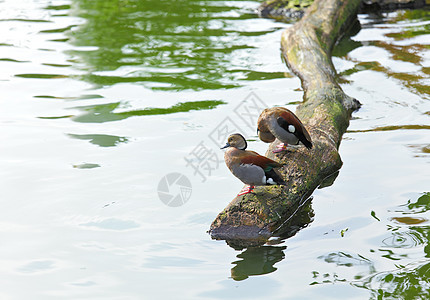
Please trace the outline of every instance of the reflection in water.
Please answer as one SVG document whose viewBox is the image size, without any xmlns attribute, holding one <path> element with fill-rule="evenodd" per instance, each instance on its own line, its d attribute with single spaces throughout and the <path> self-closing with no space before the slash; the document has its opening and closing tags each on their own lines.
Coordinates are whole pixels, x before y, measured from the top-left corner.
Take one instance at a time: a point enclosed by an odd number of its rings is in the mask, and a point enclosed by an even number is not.
<svg viewBox="0 0 430 300">
<path fill-rule="evenodd" d="M 415 230 L 410 230 L 412 231 L 398 231 L 392 232 L 391 236 L 383 240 L 382 243 L 385 247 L 394 248 L 412 248 L 425 243 L 425 237 L 423 237 L 421 233 L 420 233 Z M 424 230 L 428 231 L 428 227 Z"/>
<path fill-rule="evenodd" d="M 283 251 L 288 247 L 285 246 L 262 246 L 258 247 L 252 247 L 247 249 L 237 256 L 240 260 L 233 262 L 236 266 L 232 268 L 231 272 L 231 276 L 234 280 L 239 281 L 246 279 L 250 276 L 257 275 L 261 275 L 271 273 L 276 270 L 274 264 L 284 259 L 285 255 Z"/>
<path fill-rule="evenodd" d="M 320 257 L 318 258 L 323 259 L 328 263 L 333 263 L 337 265 L 338 266 L 343 266 L 350 267 L 360 265 L 364 265 L 369 266 L 370 270 L 374 270 L 373 263 L 372 261 L 358 254 L 354 255 L 343 252 L 337 252 L 333 253 L 330 253 L 326 255 Z"/>
<path fill-rule="evenodd" d="M 339 171 L 337 171 L 323 179 L 321 183 L 319 184 L 318 189 L 322 189 L 333 185 L 335 181 L 339 174 Z"/>
<path fill-rule="evenodd" d="M 59 79 L 66 78 L 69 76 L 58 74 L 47 74 L 28 73 L 24 74 L 15 74 L 16 77 L 26 78 L 33 79 Z"/>
<path fill-rule="evenodd" d="M 191 268 L 204 263 L 204 261 L 197 259 L 186 257 L 181 257 L 159 256 L 153 256 L 146 259 L 148 260 L 142 265 L 145 268 L 159 269 L 162 268 L 181 267 L 186 266 L 190 268 Z"/>
<path fill-rule="evenodd" d="M 72 282 L 69 284 L 75 286 L 80 287 L 87 287 L 96 286 L 97 284 L 96 282 L 92 281 L 81 281 L 77 282 Z"/>
<path fill-rule="evenodd" d="M 166 108 L 147 108 L 139 110 L 134 110 L 118 112 L 114 112 L 115 109 L 121 108 L 123 104 L 119 102 L 94 105 L 76 107 L 74 108 L 86 112 L 73 118 L 73 120 L 77 122 L 88 123 L 101 123 L 122 120 L 130 117 L 137 116 L 168 114 L 182 112 L 187 112 L 193 110 L 199 110 L 212 109 L 221 104 L 225 104 L 225 102 L 218 100 L 208 100 L 206 101 L 199 101 L 179 103 L 173 106 Z"/>
<path fill-rule="evenodd" d="M 421 148 L 422 152 L 425 153 L 430 153 L 430 144 L 428 145 L 427 145 Z"/>
<path fill-rule="evenodd" d="M 353 283 L 355 286 L 367 289 L 372 292 L 372 299 L 430 299 L 430 283 L 429 279 L 430 275 L 430 263 L 426 262 L 426 263 L 404 267 L 399 267 L 399 269 L 391 272 L 381 272 L 367 278 L 359 283 Z"/>
<path fill-rule="evenodd" d="M 121 231 L 139 228 L 140 224 L 132 220 L 125 220 L 114 218 L 109 218 L 107 219 L 106 219 L 79 224 L 79 225 L 84 227 L 88 227 L 92 229 L 99 229 L 108 230 Z"/>
<path fill-rule="evenodd" d="M 72 118 L 73 121 L 84 123 L 101 123 L 122 120 L 130 117 L 137 116 L 168 114 L 182 112 L 186 112 L 194 110 L 201 110 L 212 109 L 226 102 L 218 100 L 208 100 L 206 101 L 196 101 L 179 103 L 167 108 L 147 108 L 138 110 L 134 110 L 115 112 L 116 109 L 123 108 L 124 104 L 120 102 L 74 107 L 74 108 L 85 112 L 84 113 L 76 116 L 71 115 L 44 117 L 38 117 L 41 119 L 53 119 Z"/>
<path fill-rule="evenodd" d="M 73 168 L 80 169 L 91 169 L 101 167 L 99 164 L 91 163 L 83 163 L 81 164 L 73 165 Z"/>
<path fill-rule="evenodd" d="M 327 253 L 329 254 L 318 257 L 328 263 L 334 264 L 339 267 L 365 267 L 366 269 L 365 274 L 371 274 L 375 272 L 375 267 L 373 261 L 359 254 L 352 254 L 344 252 L 338 251 L 340 252 Z M 329 273 L 321 273 L 317 271 L 313 271 L 313 282 L 310 283 L 310 285 L 328 284 L 326 283 L 333 284 L 339 282 L 347 282 L 347 279 L 341 277 L 336 273 L 331 274 Z M 361 273 L 355 276 L 356 280 L 362 277 Z"/>
<path fill-rule="evenodd" d="M 430 192 L 422 194 L 414 203 L 410 198 L 407 203 L 393 210 L 395 212 L 400 212 L 406 214 L 415 214 L 424 213 L 430 210 Z"/>
<path fill-rule="evenodd" d="M 351 37 L 356 35 L 361 29 L 361 25 L 360 22 L 355 22 L 351 28 L 348 31 L 340 40 L 333 49 L 332 52 L 332 56 L 335 57 L 342 57 L 347 56 L 347 54 L 355 49 L 363 46 L 362 42 L 353 40 Z"/>
<path fill-rule="evenodd" d="M 339 282 L 346 282 L 348 281 L 344 278 L 340 278 L 338 274 L 334 273 L 332 274 L 328 273 L 320 274 L 319 272 L 315 271 L 312 272 L 314 281 L 309 284 L 310 285 L 326 284 L 328 283 L 333 284 Z"/>
<path fill-rule="evenodd" d="M 373 298 L 383 299 L 387 298 L 394 299 L 430 299 L 430 264 L 427 260 L 430 259 L 430 226 L 419 226 L 421 223 L 409 222 L 412 220 L 420 220 L 424 218 L 416 215 L 428 212 L 430 205 L 430 193 L 426 192 L 418 196 L 415 200 L 409 199 L 406 204 L 400 206 L 392 210 L 392 212 L 413 215 L 414 217 L 409 216 L 403 217 L 393 217 L 392 220 L 402 220 L 401 225 L 394 226 L 388 224 L 387 229 L 391 232 L 391 236 L 387 237 L 382 240 L 382 248 L 378 250 L 381 257 L 395 262 L 396 269 L 392 271 L 378 272 L 369 259 L 370 269 L 367 276 L 358 275 L 354 278 L 358 279 L 352 282 L 353 285 L 370 290 Z M 418 263 L 402 265 L 401 261 L 408 259 L 409 255 L 404 249 L 418 249 L 422 248 L 424 255 L 428 259 Z"/>
<path fill-rule="evenodd" d="M 295 235 L 300 230 L 308 225 L 312 222 L 314 216 L 314 212 L 311 206 L 310 198 L 303 202 L 286 222 L 276 230 L 273 239 L 267 241 L 267 239 L 250 241 L 227 240 L 227 244 L 237 250 L 245 247 L 249 247 L 236 257 L 243 259 L 231 263 L 237 265 L 231 269 L 231 277 L 235 280 L 240 281 L 246 279 L 250 276 L 267 274 L 276 271 L 276 269 L 273 265 L 285 258 L 284 250 L 288 247 L 284 246 L 274 246 L 281 243 L 282 243 L 287 239 Z M 268 243 L 263 246 L 264 243 Z"/>
<path fill-rule="evenodd" d="M 76 48 L 67 52 L 82 70 L 88 73 L 81 77 L 85 81 L 101 86 L 119 83 L 139 83 L 154 90 L 179 90 L 190 89 L 194 90 L 228 88 L 237 87 L 240 79 L 251 80 L 256 79 L 260 80 L 285 77 L 284 73 L 251 72 L 249 53 L 254 47 L 252 37 L 261 36 L 278 29 L 276 25 L 270 30 L 253 30 L 247 23 L 248 18 L 256 20 L 251 8 L 255 7 L 243 1 L 202 1 L 130 0 L 125 2 L 114 0 L 73 0 L 73 13 L 87 21 L 73 30 L 65 28 L 70 43 L 76 46 L 95 47 L 89 50 Z"/>
<path fill-rule="evenodd" d="M 30 262 L 19 268 L 18 267 L 18 272 L 27 273 L 33 273 L 44 272 L 49 271 L 55 268 L 55 262 L 51 260 L 37 260 Z"/>
<path fill-rule="evenodd" d="M 364 272 L 367 274 L 371 274 L 375 272 L 375 267 L 373 261 L 359 254 L 352 254 L 344 252 L 334 252 L 317 258 L 322 259 L 326 262 L 334 264 L 340 267 L 357 267 L 361 266 L 367 267 L 367 271 Z M 327 273 L 321 273 L 317 271 L 313 271 L 313 279 L 314 281 L 309 284 L 311 285 L 326 284 L 328 283 L 333 284 L 337 282 L 347 282 L 347 279 L 338 277 L 340 276 L 336 273 L 331 274 Z M 364 275 L 358 274 L 354 277 L 357 279 L 361 278 Z"/>
<path fill-rule="evenodd" d="M 376 127 L 371 129 L 361 130 L 347 130 L 348 133 L 365 132 L 371 132 L 384 131 L 403 130 L 409 130 L 430 129 L 430 125 L 395 125 L 391 126 L 386 126 Z"/>
<path fill-rule="evenodd" d="M 121 143 L 127 143 L 129 138 L 125 137 L 115 136 L 111 135 L 97 134 L 86 134 L 82 135 L 74 134 L 68 134 L 69 137 L 82 140 L 89 140 L 90 143 L 102 147 L 112 147 L 116 146 Z"/>
<path fill-rule="evenodd" d="M 381 252 L 381 257 L 383 257 L 390 260 L 395 261 L 399 261 L 403 259 L 405 259 L 409 256 L 406 254 L 399 254 L 393 251 L 394 250 L 386 249 L 379 249 L 380 254 Z"/>
<path fill-rule="evenodd" d="M 394 78 L 411 92 L 417 94 L 426 99 L 429 99 L 430 93 L 430 87 L 428 81 L 429 68 L 422 64 L 425 59 L 425 54 L 428 50 L 428 44 L 417 42 L 413 43 L 409 42 L 405 45 L 400 43 L 392 42 L 391 39 L 397 41 L 401 41 L 412 38 L 419 38 L 426 39 L 430 31 L 430 15 L 427 10 L 406 10 L 399 13 L 397 17 L 390 22 L 394 23 L 404 21 L 404 19 L 412 19 L 417 23 L 412 26 L 400 26 L 395 32 L 391 31 L 384 35 L 391 40 L 387 42 L 382 40 L 367 41 L 365 46 L 373 46 L 382 49 L 387 52 L 392 60 L 404 63 L 413 66 L 410 70 L 398 71 L 385 66 L 378 61 L 359 61 L 349 57 L 348 53 L 357 47 L 362 46 L 357 42 L 353 43 L 349 42 L 340 43 L 338 49 L 334 51 L 336 56 L 342 55 L 346 59 L 354 63 L 355 66 L 340 73 L 341 76 L 347 76 L 365 70 L 371 70 L 383 73 L 390 77 Z M 375 15 L 373 22 L 367 24 L 382 24 L 387 23 L 386 19 Z M 341 51 L 342 47 L 350 51 Z"/>
<path fill-rule="evenodd" d="M 274 237 L 278 237 L 277 239 L 273 239 L 268 242 L 273 245 L 280 243 L 289 238 L 295 235 L 297 232 L 306 227 L 312 222 L 315 214 L 312 208 L 312 204 L 311 202 L 313 198 L 311 197 L 302 202 L 294 213 L 286 220 L 285 220 L 283 224 L 274 231 Z M 333 181 L 336 177 L 334 175 Z"/>
<path fill-rule="evenodd" d="M 402 222 L 402 226 L 396 226 L 388 225 L 388 229 L 391 233 L 391 236 L 382 240 L 382 248 L 370 251 L 371 254 L 379 253 L 381 257 L 395 262 L 396 269 L 392 271 L 388 271 L 378 272 L 373 259 L 368 258 L 360 254 L 354 254 L 342 252 L 335 252 L 319 257 L 328 263 L 335 264 L 342 267 L 354 267 L 365 266 L 367 270 L 356 274 L 350 283 L 355 286 L 369 290 L 371 294 L 371 299 L 430 299 L 430 264 L 428 260 L 430 257 L 430 226 L 409 226 L 420 224 L 406 222 Z M 430 193 L 423 193 L 414 200 L 408 200 L 407 204 L 401 206 L 393 211 L 398 213 L 415 215 L 427 212 L 430 206 Z M 331 274 L 314 271 L 313 276 L 314 281 L 309 285 L 326 284 L 332 284 L 338 282 L 349 282 L 335 273 Z M 412 249 L 422 247 L 425 254 L 426 260 L 413 264 L 402 265 L 401 262 L 409 257 L 405 249 Z M 420 217 L 404 217 L 412 219 L 420 219 Z"/>
<path fill-rule="evenodd" d="M 394 24 L 399 22 L 403 22 L 406 20 L 413 20 L 415 24 L 405 27 L 406 29 L 401 31 L 389 33 L 385 35 L 395 38 L 397 40 L 401 40 L 409 38 L 427 34 L 429 34 L 430 24 L 423 22 L 429 19 L 430 15 L 428 9 L 417 9 L 415 10 L 402 10 L 398 12 L 396 17 L 395 17 L 389 22 Z M 419 22 L 423 21 L 422 23 Z"/>
<path fill-rule="evenodd" d="M 74 97 L 64 97 L 49 95 L 39 95 L 33 96 L 34 98 L 49 99 L 53 99 L 72 100 L 79 100 L 92 99 L 96 99 L 103 98 L 103 96 L 96 94 L 85 94 L 80 96 Z"/>
<path fill-rule="evenodd" d="M 394 217 L 390 219 L 396 222 L 401 224 L 412 225 L 424 223 L 428 221 L 428 219 L 424 218 L 405 217 L 404 217 Z"/>
<path fill-rule="evenodd" d="M 428 154 L 430 154 L 430 145 L 424 144 L 411 144 L 407 146 L 412 149 L 415 154 L 414 157 L 428 157 Z"/>
</svg>

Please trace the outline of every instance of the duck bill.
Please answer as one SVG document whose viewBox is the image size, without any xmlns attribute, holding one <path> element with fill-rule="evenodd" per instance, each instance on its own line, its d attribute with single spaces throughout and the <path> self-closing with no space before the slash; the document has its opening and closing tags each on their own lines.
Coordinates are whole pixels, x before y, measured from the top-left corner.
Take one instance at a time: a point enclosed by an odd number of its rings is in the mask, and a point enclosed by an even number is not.
<svg viewBox="0 0 430 300">
<path fill-rule="evenodd" d="M 230 147 L 230 144 L 228 143 L 227 142 L 225 146 L 220 148 L 220 149 L 224 149 Z"/>
</svg>

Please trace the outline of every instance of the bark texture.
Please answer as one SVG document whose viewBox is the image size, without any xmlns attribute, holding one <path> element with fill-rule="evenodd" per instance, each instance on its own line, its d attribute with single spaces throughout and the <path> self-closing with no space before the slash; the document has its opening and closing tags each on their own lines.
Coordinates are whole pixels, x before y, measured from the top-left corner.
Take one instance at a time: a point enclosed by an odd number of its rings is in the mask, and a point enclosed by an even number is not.
<svg viewBox="0 0 430 300">
<path fill-rule="evenodd" d="M 266 0 L 257 8 L 256 12 L 260 17 L 269 18 L 288 23 L 293 23 L 300 19 L 304 14 L 304 10 L 312 4 L 313 0 Z M 398 9 L 412 9 L 425 7 L 425 6 L 430 4 L 430 0 L 361 0 L 359 11 L 361 13 L 371 12 L 390 11 Z"/>
<path fill-rule="evenodd" d="M 331 51 L 336 42 L 356 19 L 356 14 L 361 0 L 316 0 L 307 10 L 303 18 L 283 33 L 281 41 L 282 54 L 288 66 L 301 80 L 304 93 L 304 102 L 297 107 L 296 113 L 310 133 L 314 146 L 310 151 L 304 147 L 275 156 L 272 151 L 276 145 L 272 143 L 265 155 L 284 164 L 280 171 L 286 182 L 286 186 L 265 186 L 255 188 L 254 193 L 236 197 L 230 203 L 216 218 L 211 225 L 209 232 L 213 238 L 226 240 L 230 243 L 244 247 L 264 243 L 270 237 L 279 233 L 285 228 L 317 187 L 323 184 L 324 180 L 337 173 L 342 164 L 338 149 L 342 135 L 347 129 L 352 111 L 359 108 L 359 102 L 345 94 L 336 81 L 336 74 L 331 59 Z"/>
</svg>

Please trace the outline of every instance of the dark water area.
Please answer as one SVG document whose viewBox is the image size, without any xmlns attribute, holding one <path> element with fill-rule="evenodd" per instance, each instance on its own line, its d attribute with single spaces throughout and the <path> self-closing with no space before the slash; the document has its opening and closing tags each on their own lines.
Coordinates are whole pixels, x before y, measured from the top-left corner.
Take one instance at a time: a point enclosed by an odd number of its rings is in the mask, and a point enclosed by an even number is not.
<svg viewBox="0 0 430 300">
<path fill-rule="evenodd" d="M 259 1 L 194 1 L 6 0 L 0 2 L 0 102 L 0 138 L 0 199 L 3 207 L 0 218 L 1 299 L 417 299 L 430 299 L 430 280 L 430 11 L 425 9 L 409 10 L 358 15 L 362 28 L 355 36 L 343 38 L 333 51 L 333 60 L 344 92 L 362 102 L 362 107 L 354 114 L 340 147 L 343 164 L 338 176 L 313 193 L 311 203 L 295 217 L 294 226 L 280 238 L 273 238 L 266 245 L 237 250 L 222 241 L 211 240 L 207 232 L 212 221 L 243 186 L 225 167 L 220 147 L 229 131 L 239 131 L 248 139 L 248 148 L 263 154 L 268 147 L 256 137 L 255 124 L 260 109 L 279 105 L 294 110 L 303 98 L 300 81 L 289 72 L 280 56 L 280 38 L 282 31 L 292 25 L 259 18 L 255 14 Z"/>
</svg>

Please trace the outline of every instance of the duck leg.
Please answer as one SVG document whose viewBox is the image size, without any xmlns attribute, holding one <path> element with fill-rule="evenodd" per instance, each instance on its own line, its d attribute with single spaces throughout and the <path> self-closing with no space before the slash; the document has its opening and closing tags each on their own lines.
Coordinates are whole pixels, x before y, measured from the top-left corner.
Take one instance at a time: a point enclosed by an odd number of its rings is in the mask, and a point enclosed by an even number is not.
<svg viewBox="0 0 430 300">
<path fill-rule="evenodd" d="M 280 143 L 282 144 L 277 145 L 275 150 L 272 151 L 272 153 L 279 153 L 287 150 L 287 148 L 288 144 L 284 143 Z"/>
<path fill-rule="evenodd" d="M 247 194 L 252 192 L 255 187 L 254 185 L 250 186 L 252 185 L 246 185 L 238 194 L 237 196 L 239 196 Z"/>
</svg>

